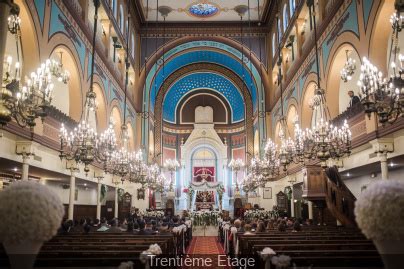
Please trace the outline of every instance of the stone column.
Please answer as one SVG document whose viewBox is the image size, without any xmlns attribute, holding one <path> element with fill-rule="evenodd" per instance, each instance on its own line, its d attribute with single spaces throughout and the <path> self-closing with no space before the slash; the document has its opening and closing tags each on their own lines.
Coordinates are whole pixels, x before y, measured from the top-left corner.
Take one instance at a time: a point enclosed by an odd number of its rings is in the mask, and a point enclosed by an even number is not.
<svg viewBox="0 0 404 269">
<path fill-rule="evenodd" d="M 388 161 L 387 155 L 388 153 L 392 153 L 394 150 L 394 140 L 390 138 L 380 138 L 382 139 L 377 139 L 369 142 L 371 143 L 375 153 L 377 153 L 379 158 L 381 167 L 382 179 L 384 180 L 388 179 L 388 168 L 387 159 Z"/>
<path fill-rule="evenodd" d="M 22 163 L 22 175 L 21 179 L 24 180 L 28 180 L 29 176 L 29 164 L 28 162 L 29 156 L 24 154 L 25 155 L 22 155 L 23 162 Z"/>
<path fill-rule="evenodd" d="M 16 144 L 16 154 L 22 156 L 22 180 L 28 180 L 29 174 L 29 165 L 28 161 L 30 156 L 34 156 L 35 155 L 34 151 L 34 147 L 31 141 L 17 141 Z"/>
<path fill-rule="evenodd" d="M 295 211 L 294 204 L 295 204 L 294 200 L 294 196 L 293 187 L 292 188 L 291 203 L 291 217 L 295 217 Z"/>
<path fill-rule="evenodd" d="M 100 202 L 101 196 L 101 179 L 98 179 L 97 188 L 97 202 L 96 213 L 96 217 L 97 219 L 101 219 L 101 200 Z"/>
<path fill-rule="evenodd" d="M 119 188 L 117 187 L 115 187 L 115 197 L 114 212 L 114 218 L 116 218 L 117 220 L 118 216 L 118 192 Z"/>
<path fill-rule="evenodd" d="M 73 170 L 71 170 L 70 182 L 69 199 L 68 217 L 68 219 L 73 220 L 74 216 L 74 208 L 75 190 L 76 186 L 75 185 L 75 179 L 76 181 L 75 175 L 75 171 Z"/>
</svg>

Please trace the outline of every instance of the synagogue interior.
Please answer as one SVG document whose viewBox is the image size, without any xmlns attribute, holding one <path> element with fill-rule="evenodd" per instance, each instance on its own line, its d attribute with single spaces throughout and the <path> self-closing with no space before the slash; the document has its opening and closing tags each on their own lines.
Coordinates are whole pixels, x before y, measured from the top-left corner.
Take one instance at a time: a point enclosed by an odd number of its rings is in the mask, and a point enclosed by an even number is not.
<svg viewBox="0 0 404 269">
<path fill-rule="evenodd" d="M 0 0 L 0 74 L 2 78 L 0 97 L 0 268 L 220 268 L 401 268 L 404 255 L 404 51 L 404 0 Z"/>
</svg>

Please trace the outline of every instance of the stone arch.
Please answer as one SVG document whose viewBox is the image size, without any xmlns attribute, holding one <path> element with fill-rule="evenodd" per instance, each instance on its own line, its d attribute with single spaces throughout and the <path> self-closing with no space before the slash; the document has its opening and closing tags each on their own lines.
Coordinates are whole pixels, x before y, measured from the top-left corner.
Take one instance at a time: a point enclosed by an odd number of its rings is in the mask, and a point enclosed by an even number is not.
<svg viewBox="0 0 404 269">
<path fill-rule="evenodd" d="M 70 74 L 70 79 L 66 85 L 61 82 L 55 82 L 55 91 L 54 100 L 52 104 L 66 114 L 76 121 L 80 121 L 82 114 L 83 95 L 82 88 L 82 79 L 80 70 L 78 66 L 78 63 L 73 51 L 66 45 L 61 44 L 55 47 L 54 47 L 49 56 L 50 59 L 55 59 L 59 61 L 59 63 L 62 58 L 63 69 L 67 70 Z M 62 56 L 59 54 L 62 53 Z"/>
<path fill-rule="evenodd" d="M 296 106 L 294 105 L 290 105 L 288 108 L 286 115 L 286 119 L 289 135 L 292 138 L 294 138 L 294 127 L 296 116 L 298 115 L 298 111 Z"/>
<path fill-rule="evenodd" d="M 21 67 L 21 72 L 20 77 L 22 78 L 22 82 L 25 75 L 29 77 L 30 73 L 34 71 L 38 68 L 41 63 L 40 56 L 39 38 L 37 34 L 41 32 L 40 29 L 38 32 L 35 28 L 36 25 L 34 20 L 34 16 L 31 15 L 30 8 L 25 1 L 20 0 L 16 1 L 20 8 L 20 12 L 19 16 L 21 20 L 21 42 L 12 34 L 7 30 L 4 32 L 5 36 L 5 46 L 4 57 L 12 56 L 13 67 L 16 62 L 19 62 Z M 1 63 L 3 65 L 3 58 Z"/>
<path fill-rule="evenodd" d="M 94 83 L 93 88 L 93 90 L 96 94 L 97 107 L 96 114 L 97 124 L 97 128 L 98 132 L 100 132 L 106 129 L 107 129 L 108 124 L 107 109 L 107 102 L 105 96 L 104 91 L 101 85 L 97 83 Z"/>
<path fill-rule="evenodd" d="M 392 31 L 390 22 L 388 18 L 393 14 L 395 10 L 394 5 L 395 0 L 386 0 L 381 2 L 374 20 L 370 39 L 369 48 L 369 57 L 374 65 L 378 67 L 379 70 L 383 72 L 383 74 L 387 74 L 388 68 L 386 58 L 386 53 L 388 50 L 388 40 L 390 39 Z"/>
<path fill-rule="evenodd" d="M 157 95 L 154 115 L 155 117 L 155 135 L 154 140 L 155 152 L 155 156 L 160 156 L 162 152 L 162 143 L 161 139 L 162 131 L 162 104 L 166 93 L 172 84 L 179 78 L 186 74 L 198 71 L 218 72 L 224 75 L 236 85 L 240 89 L 241 89 L 245 104 L 245 116 L 247 139 L 246 152 L 247 150 L 249 156 L 253 156 L 254 149 L 253 126 L 253 112 L 252 99 L 247 87 L 243 82 L 236 74 L 224 67 L 215 64 L 201 63 L 197 63 L 186 66 L 176 71 L 165 80 Z"/>
<path fill-rule="evenodd" d="M 193 36 L 187 36 L 174 39 L 171 41 L 167 42 L 163 50 L 163 47 L 159 48 L 157 52 L 150 56 L 148 60 L 147 66 L 144 66 L 140 72 L 138 85 L 136 89 L 134 94 L 136 102 L 135 106 L 141 108 L 144 99 L 143 96 L 144 85 L 147 74 L 149 73 L 158 58 L 159 59 L 162 55 L 163 51 L 167 52 L 175 47 L 188 42 L 197 41 L 213 41 L 222 43 L 232 47 L 236 50 L 241 51 L 248 51 L 248 48 L 244 47 L 242 50 L 242 45 L 238 42 L 230 38 L 218 36 L 207 37 Z M 264 89 L 269 89 L 270 85 L 269 79 L 267 73 L 265 66 L 260 63 L 259 59 L 255 53 L 252 53 L 251 61 L 254 66 L 258 71 L 258 73 L 262 74 L 261 80 L 263 84 L 261 96 L 264 101 L 267 95 Z"/>
<path fill-rule="evenodd" d="M 121 131 L 122 123 L 121 110 L 118 105 L 113 105 L 111 108 L 110 113 L 110 117 L 112 120 L 114 124 L 114 130 L 118 141 L 121 141 Z"/>
<path fill-rule="evenodd" d="M 334 51 L 330 58 L 328 66 L 327 81 L 326 92 L 327 104 L 332 118 L 336 116 L 345 111 L 349 104 L 349 100 L 348 91 L 352 89 L 355 93 L 359 93 L 359 87 L 356 85 L 360 75 L 360 70 L 361 60 L 359 54 L 354 46 L 350 43 L 344 43 L 337 47 Z M 341 80 L 341 75 L 340 73 L 344 66 L 346 61 L 346 51 L 350 51 L 349 57 L 356 61 L 356 69 L 354 74 L 351 80 L 345 83 Z M 333 102 L 329 102 L 330 99 Z"/>
<path fill-rule="evenodd" d="M 308 106 L 309 101 L 314 95 L 317 84 L 312 80 L 310 80 L 306 82 L 303 94 L 302 95 L 301 107 L 300 111 L 301 119 L 301 128 L 310 128 L 311 126 L 312 119 L 313 113 L 312 109 Z"/>
</svg>

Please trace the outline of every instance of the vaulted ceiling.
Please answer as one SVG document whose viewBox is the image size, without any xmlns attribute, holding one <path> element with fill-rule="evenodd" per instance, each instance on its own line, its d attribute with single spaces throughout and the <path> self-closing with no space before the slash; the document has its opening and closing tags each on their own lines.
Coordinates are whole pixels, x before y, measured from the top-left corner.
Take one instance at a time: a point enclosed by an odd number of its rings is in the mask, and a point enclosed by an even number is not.
<svg viewBox="0 0 404 269">
<path fill-rule="evenodd" d="M 244 0 L 197 0 L 193 1 L 187 0 L 137 0 L 137 4 L 141 11 L 143 18 L 147 18 L 148 21 L 163 21 L 162 16 L 157 11 L 157 1 L 159 7 L 164 6 L 170 7 L 171 11 L 165 21 L 172 22 L 198 22 L 202 21 L 213 22 L 226 22 L 239 21 L 240 19 L 239 14 L 235 11 L 235 7 L 242 5 L 248 5 L 248 1 Z M 262 19 L 262 15 L 268 6 L 270 0 L 250 0 L 250 17 L 251 21 L 259 21 Z M 148 12 L 146 12 L 148 6 Z M 260 16 L 258 13 L 259 10 Z"/>
</svg>

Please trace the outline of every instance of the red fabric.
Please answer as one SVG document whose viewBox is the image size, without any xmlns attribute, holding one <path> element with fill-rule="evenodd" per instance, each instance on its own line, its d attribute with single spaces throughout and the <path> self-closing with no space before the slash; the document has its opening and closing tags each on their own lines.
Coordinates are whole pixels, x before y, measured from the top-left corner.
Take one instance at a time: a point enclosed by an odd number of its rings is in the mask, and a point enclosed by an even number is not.
<svg viewBox="0 0 404 269">
<path fill-rule="evenodd" d="M 194 167 L 193 170 L 194 181 L 199 182 L 203 181 L 202 180 L 202 174 L 206 174 L 207 176 L 205 180 L 209 182 L 213 182 L 215 181 L 214 176 L 215 178 L 215 167 Z"/>
</svg>

